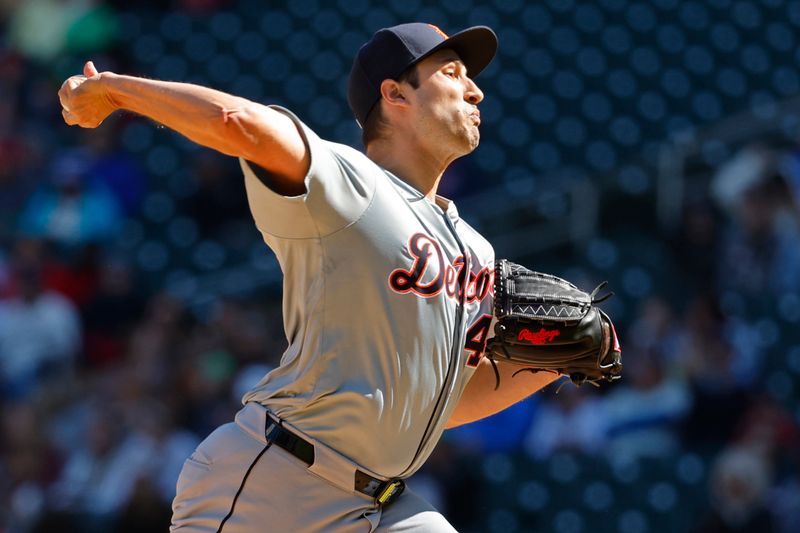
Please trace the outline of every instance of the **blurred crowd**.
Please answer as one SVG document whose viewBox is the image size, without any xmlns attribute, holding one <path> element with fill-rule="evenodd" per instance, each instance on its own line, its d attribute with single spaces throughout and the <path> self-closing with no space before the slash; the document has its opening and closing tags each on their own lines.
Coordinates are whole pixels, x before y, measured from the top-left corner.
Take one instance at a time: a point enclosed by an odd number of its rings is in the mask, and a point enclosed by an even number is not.
<svg viewBox="0 0 800 533">
<path fill-rule="evenodd" d="M 68 130 L 60 121 L 56 89 L 88 53 L 123 71 L 132 64 L 117 37 L 119 2 L 37 0 L 0 5 L 0 384 L 0 532 L 167 531 L 177 472 L 198 442 L 216 426 L 233 418 L 243 393 L 277 364 L 284 347 L 279 286 L 271 283 L 245 294 L 222 295 L 202 307 L 163 286 L 142 268 L 142 255 L 120 245 L 130 224 L 159 208 L 151 193 L 164 185 L 122 142 L 124 127 L 143 120 L 123 114 L 94 131 Z M 411 481 L 463 531 L 505 530 L 482 522 L 498 496 L 487 493 L 497 469 L 464 468 L 495 456 L 544 468 L 556 457 L 575 457 L 609 465 L 609 472 L 640 461 L 658 460 L 680 474 L 687 456 L 695 461 L 703 493 L 686 522 L 691 532 L 800 532 L 800 151 L 754 142 L 739 149 L 708 174 L 705 192 L 685 204 L 678 228 L 662 229 L 616 212 L 601 238 L 553 253 L 549 261 L 591 285 L 631 255 L 646 254 L 635 238 L 661 244 L 656 267 L 610 276 L 624 290 L 610 303 L 623 344 L 624 379 L 614 386 L 549 389 L 495 417 L 448 432 L 427 466 Z M 168 216 L 185 221 L 201 238 L 258 240 L 255 232 L 230 237 L 229 230 L 251 225 L 235 163 L 202 151 L 188 165 L 189 188 Z M 201 14 L 228 3 L 210 0 L 172 1 L 172 9 Z M 674 531 L 658 524 L 621 520 L 618 531 Z M 581 531 L 564 520 L 539 525 L 542 531 Z"/>
</svg>

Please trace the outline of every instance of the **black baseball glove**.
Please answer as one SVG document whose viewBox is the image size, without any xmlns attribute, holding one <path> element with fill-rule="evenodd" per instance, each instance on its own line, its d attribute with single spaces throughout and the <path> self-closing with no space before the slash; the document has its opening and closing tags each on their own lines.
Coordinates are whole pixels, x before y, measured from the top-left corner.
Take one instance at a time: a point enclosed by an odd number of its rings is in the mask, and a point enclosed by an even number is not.
<svg viewBox="0 0 800 533">
<path fill-rule="evenodd" d="M 493 364 L 499 387 L 499 376 L 495 361 L 502 360 L 523 366 L 517 373 L 523 371 L 546 371 L 568 376 L 576 386 L 588 383 L 598 386 L 599 381 L 613 381 L 621 377 L 621 351 L 613 324 L 607 315 L 595 306 L 612 295 L 597 298 L 597 294 L 607 283 L 600 284 L 591 294 L 558 277 L 532 271 L 520 265 L 502 259 L 496 261 L 494 282 L 495 336 L 488 340 L 486 354 Z"/>
</svg>

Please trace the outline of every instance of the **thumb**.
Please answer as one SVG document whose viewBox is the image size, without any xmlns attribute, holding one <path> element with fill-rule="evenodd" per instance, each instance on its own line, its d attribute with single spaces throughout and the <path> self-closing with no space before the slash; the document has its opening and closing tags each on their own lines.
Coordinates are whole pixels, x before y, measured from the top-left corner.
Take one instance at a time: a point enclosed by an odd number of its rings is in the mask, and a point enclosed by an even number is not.
<svg viewBox="0 0 800 533">
<path fill-rule="evenodd" d="M 85 77 L 89 78 L 94 76 L 98 74 L 98 72 L 94 65 L 92 61 L 87 61 L 84 66 L 83 73 Z"/>
</svg>

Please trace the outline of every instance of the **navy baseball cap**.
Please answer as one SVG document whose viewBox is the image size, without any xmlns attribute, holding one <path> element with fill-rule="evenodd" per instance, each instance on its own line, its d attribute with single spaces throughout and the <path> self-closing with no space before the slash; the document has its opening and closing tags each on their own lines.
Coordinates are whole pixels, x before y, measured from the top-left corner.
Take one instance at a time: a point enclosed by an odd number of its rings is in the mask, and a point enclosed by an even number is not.
<svg viewBox="0 0 800 533">
<path fill-rule="evenodd" d="M 396 79 L 408 68 L 437 51 L 444 49 L 451 49 L 457 53 L 467 68 L 468 75 L 474 79 L 490 62 L 496 53 L 498 41 L 494 32 L 486 26 L 475 26 L 449 36 L 433 24 L 421 23 L 407 23 L 379 30 L 359 50 L 354 60 L 349 77 L 348 90 L 348 103 L 360 126 L 363 126 L 370 112 L 380 99 L 380 85 L 384 79 Z"/>
</svg>

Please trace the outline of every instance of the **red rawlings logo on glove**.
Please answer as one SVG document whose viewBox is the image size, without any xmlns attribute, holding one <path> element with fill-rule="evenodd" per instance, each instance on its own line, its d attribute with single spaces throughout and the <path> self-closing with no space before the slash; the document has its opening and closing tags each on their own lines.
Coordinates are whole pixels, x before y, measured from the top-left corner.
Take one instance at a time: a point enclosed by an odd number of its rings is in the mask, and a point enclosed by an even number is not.
<svg viewBox="0 0 800 533">
<path fill-rule="evenodd" d="M 518 335 L 518 341 L 527 341 L 533 344 L 545 344 L 553 341 L 555 337 L 560 335 L 560 330 L 546 330 L 542 328 L 537 332 L 533 332 L 526 328 L 520 331 Z"/>
</svg>

